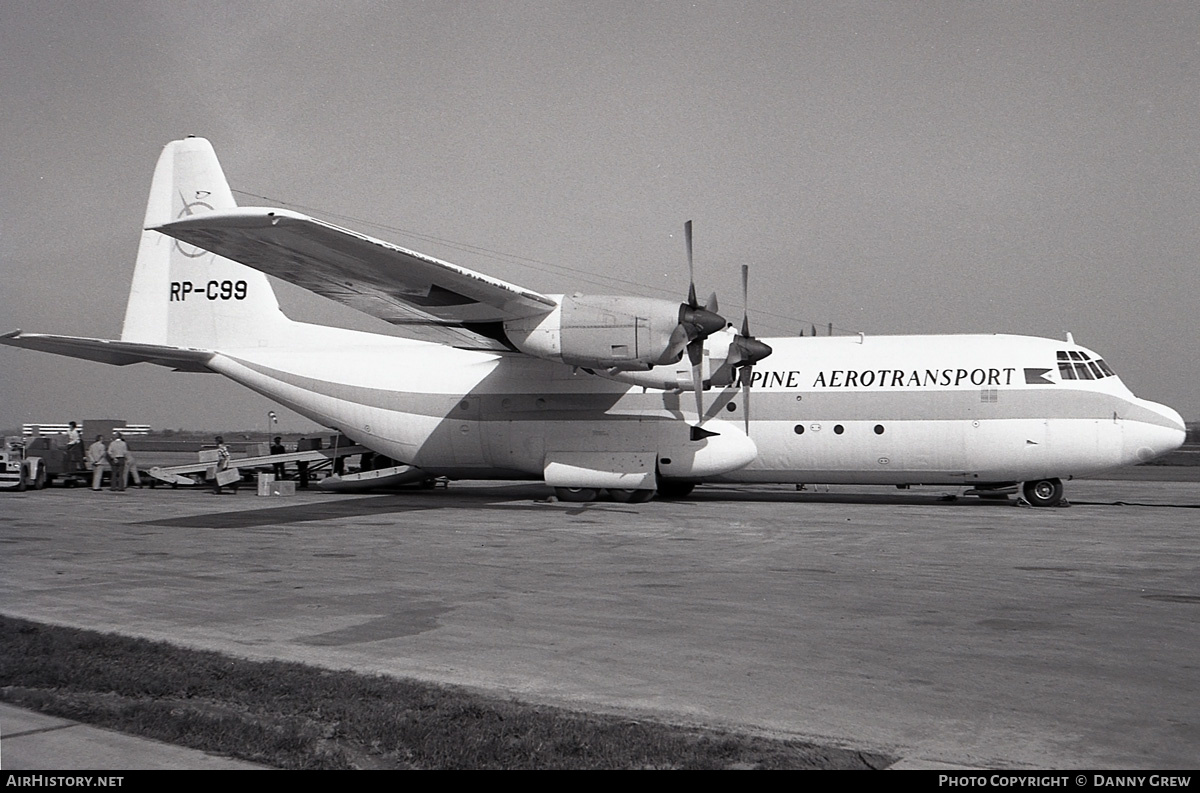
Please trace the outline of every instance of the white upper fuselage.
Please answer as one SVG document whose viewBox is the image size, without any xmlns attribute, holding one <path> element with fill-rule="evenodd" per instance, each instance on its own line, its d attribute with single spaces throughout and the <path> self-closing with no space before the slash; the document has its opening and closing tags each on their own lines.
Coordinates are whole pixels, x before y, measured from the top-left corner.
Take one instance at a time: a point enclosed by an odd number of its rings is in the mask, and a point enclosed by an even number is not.
<svg viewBox="0 0 1200 793">
<path fill-rule="evenodd" d="M 1182 421 L 1173 409 L 1136 398 L 1116 376 L 1068 380 L 1059 365 L 1060 353 L 1096 361 L 1100 357 L 1070 342 L 1010 335 L 814 337 L 764 339 L 775 351 L 755 367 L 748 435 L 757 451 L 747 465 L 710 477 L 683 472 L 677 476 L 732 481 L 924 484 L 1013 482 L 1050 477 L 1068 478 L 1143 461 L 1179 446 L 1185 433 Z M 671 455 L 695 415 L 691 395 L 623 385 L 565 365 L 514 353 L 477 352 L 387 336 L 295 323 L 286 346 L 223 350 L 208 366 L 386 455 L 437 474 L 478 478 L 542 477 L 548 458 L 573 452 L 652 455 L 662 473 L 671 476 Z M 705 427 L 731 440 L 744 437 L 744 389 L 730 387 L 704 392 Z"/>
</svg>

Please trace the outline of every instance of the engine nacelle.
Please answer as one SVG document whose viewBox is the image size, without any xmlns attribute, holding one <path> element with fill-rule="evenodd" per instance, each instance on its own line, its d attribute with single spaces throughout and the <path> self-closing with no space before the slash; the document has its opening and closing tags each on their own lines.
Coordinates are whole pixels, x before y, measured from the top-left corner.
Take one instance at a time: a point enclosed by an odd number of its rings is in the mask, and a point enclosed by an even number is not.
<svg viewBox="0 0 1200 793">
<path fill-rule="evenodd" d="M 658 470 L 660 475 L 669 479 L 697 480 L 719 475 L 745 467 L 756 459 L 758 452 L 756 444 L 736 425 L 720 420 L 712 420 L 704 424 L 704 437 L 699 440 L 692 440 L 685 432 L 691 432 L 693 428 L 680 423 L 680 432 L 668 441 L 661 444 L 658 450 Z"/>
<path fill-rule="evenodd" d="M 537 357 L 593 369 L 610 369 L 647 370 L 656 365 L 675 362 L 682 357 L 687 341 L 686 333 L 681 325 L 681 305 L 677 302 L 652 298 L 575 295 L 556 297 L 560 305 L 548 314 L 504 322 L 506 337 L 521 351 Z"/>
<path fill-rule="evenodd" d="M 724 330 L 709 334 L 704 342 L 700 378 L 705 390 L 711 387 L 741 386 L 742 378 L 751 370 L 747 366 L 770 355 L 772 351 L 768 345 L 754 338 L 741 335 L 728 325 Z M 626 367 L 588 368 L 589 372 L 602 377 L 631 385 L 677 392 L 691 391 L 695 388 L 691 364 L 688 359 L 680 357 L 673 362 L 654 366 L 647 370 L 631 370 Z"/>
</svg>

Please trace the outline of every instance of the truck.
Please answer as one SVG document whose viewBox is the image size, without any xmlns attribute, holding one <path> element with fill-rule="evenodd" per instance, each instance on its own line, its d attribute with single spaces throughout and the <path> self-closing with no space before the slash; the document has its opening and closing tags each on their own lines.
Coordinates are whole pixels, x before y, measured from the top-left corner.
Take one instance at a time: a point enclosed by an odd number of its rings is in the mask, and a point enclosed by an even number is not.
<svg viewBox="0 0 1200 793">
<path fill-rule="evenodd" d="M 24 438 L 25 452 L 26 457 L 37 457 L 41 462 L 41 473 L 42 485 L 57 482 L 69 487 L 88 483 L 93 473 L 85 467 L 82 457 L 72 461 L 67 452 L 67 435 L 40 435 Z"/>
</svg>

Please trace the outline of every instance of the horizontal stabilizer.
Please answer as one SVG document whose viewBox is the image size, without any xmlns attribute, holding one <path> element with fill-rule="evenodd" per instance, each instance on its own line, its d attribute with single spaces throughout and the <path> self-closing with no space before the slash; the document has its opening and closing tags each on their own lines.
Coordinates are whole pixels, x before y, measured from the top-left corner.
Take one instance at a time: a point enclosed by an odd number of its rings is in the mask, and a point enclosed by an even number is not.
<svg viewBox="0 0 1200 793">
<path fill-rule="evenodd" d="M 558 304 L 551 298 L 452 264 L 288 210 L 246 207 L 189 216 L 153 227 L 156 231 L 243 264 L 397 325 L 496 322 L 547 314 Z"/>
<path fill-rule="evenodd" d="M 207 363 L 214 355 L 214 351 L 160 345 L 100 339 L 42 334 L 27 334 L 18 330 L 0 336 L 0 343 L 11 346 L 38 350 L 81 359 L 121 366 L 142 362 L 146 362 L 168 367 L 181 371 L 208 372 Z"/>
</svg>

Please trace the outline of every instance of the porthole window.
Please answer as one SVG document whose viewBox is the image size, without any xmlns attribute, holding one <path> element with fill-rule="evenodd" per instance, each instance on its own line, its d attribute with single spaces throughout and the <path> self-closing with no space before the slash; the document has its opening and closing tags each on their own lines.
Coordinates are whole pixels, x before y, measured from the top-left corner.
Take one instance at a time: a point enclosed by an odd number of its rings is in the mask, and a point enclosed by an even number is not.
<svg viewBox="0 0 1200 793">
<path fill-rule="evenodd" d="M 834 428 L 834 432 L 839 435 L 843 434 L 845 430 L 843 425 L 837 424 Z"/>
<path fill-rule="evenodd" d="M 725 409 L 729 412 L 733 412 L 737 409 L 736 403 L 732 402 L 727 404 Z"/>
<path fill-rule="evenodd" d="M 794 433 L 798 435 L 804 435 L 805 429 L 803 425 L 797 424 L 794 428 Z"/>
<path fill-rule="evenodd" d="M 884 434 L 885 430 L 884 426 L 880 424 L 876 424 L 874 428 L 875 434 L 880 435 Z"/>
</svg>

